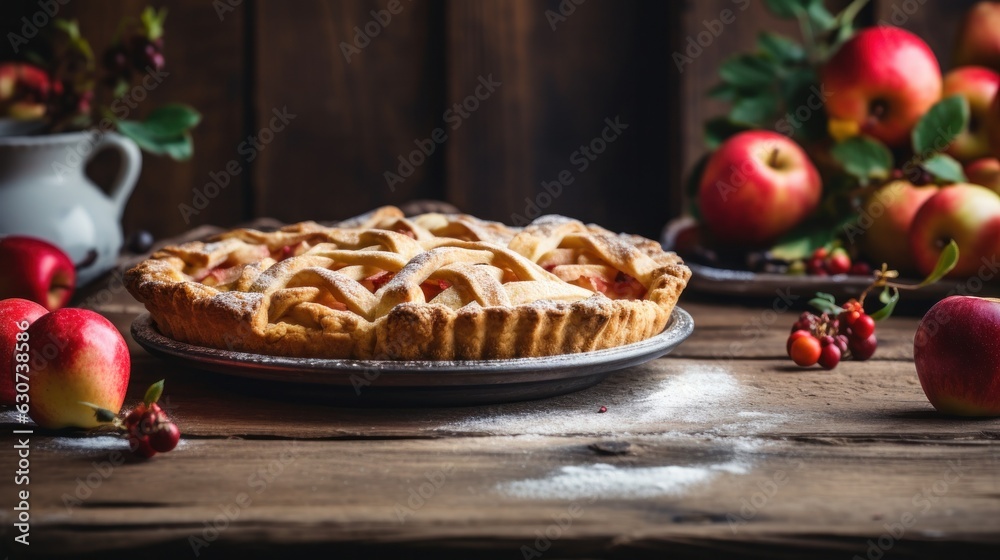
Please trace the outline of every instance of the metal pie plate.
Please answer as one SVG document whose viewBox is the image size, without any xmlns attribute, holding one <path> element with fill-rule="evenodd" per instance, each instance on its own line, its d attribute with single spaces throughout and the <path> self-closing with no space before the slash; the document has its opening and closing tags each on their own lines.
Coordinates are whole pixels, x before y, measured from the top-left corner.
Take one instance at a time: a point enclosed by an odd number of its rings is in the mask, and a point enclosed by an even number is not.
<svg viewBox="0 0 1000 560">
<path fill-rule="evenodd" d="M 434 361 L 344 360 L 272 356 L 216 349 L 179 342 L 160 334 L 149 314 L 145 313 L 136 318 L 131 327 L 132 337 L 150 353 L 172 363 L 218 374 L 228 391 L 235 389 L 269 396 L 352 406 L 390 405 L 417 406 L 460 406 L 541 399 L 577 391 L 596 385 L 614 372 L 658 358 L 672 351 L 692 333 L 694 325 L 691 315 L 676 306 L 664 331 L 648 339 L 620 347 L 575 354 L 501 360 Z"/>
</svg>

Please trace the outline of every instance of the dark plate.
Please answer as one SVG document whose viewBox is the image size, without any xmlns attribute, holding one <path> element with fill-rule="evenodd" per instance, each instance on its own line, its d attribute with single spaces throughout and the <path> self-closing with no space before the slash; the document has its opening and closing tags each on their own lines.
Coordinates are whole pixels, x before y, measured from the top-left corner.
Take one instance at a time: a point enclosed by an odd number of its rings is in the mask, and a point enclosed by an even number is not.
<svg viewBox="0 0 1000 560">
<path fill-rule="evenodd" d="M 817 292 L 832 293 L 838 300 L 858 296 L 872 281 L 871 276 L 842 275 L 824 276 L 793 275 L 728 269 L 687 262 L 688 267 L 692 270 L 692 276 L 686 289 L 690 292 L 718 296 L 734 296 L 754 298 L 809 299 Z M 974 277 L 966 280 L 945 279 L 917 290 L 907 291 L 903 300 L 923 302 L 928 305 L 950 295 L 959 294 L 996 297 L 1000 295 L 1000 284 Z M 691 221 L 681 218 L 670 222 L 662 230 L 660 242 L 665 250 L 672 250 L 672 232 Z M 918 284 L 920 279 L 901 278 L 900 282 Z"/>
<path fill-rule="evenodd" d="M 160 334 L 148 314 L 142 314 L 132 323 L 131 332 L 135 340 L 153 355 L 181 365 L 225 375 L 231 387 L 269 395 L 347 405 L 461 406 L 540 399 L 577 391 L 595 385 L 616 371 L 649 361 L 669 353 L 691 334 L 694 324 L 690 314 L 676 307 L 664 332 L 645 340 L 621 347 L 577 354 L 503 360 L 438 361 L 371 361 L 278 357 L 200 347 L 176 341 Z"/>
</svg>

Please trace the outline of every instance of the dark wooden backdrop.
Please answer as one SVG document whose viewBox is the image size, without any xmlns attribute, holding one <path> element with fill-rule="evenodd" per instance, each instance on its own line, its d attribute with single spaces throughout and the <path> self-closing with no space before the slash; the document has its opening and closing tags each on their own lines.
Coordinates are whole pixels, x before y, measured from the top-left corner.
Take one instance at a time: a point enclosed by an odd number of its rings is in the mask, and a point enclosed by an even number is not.
<svg viewBox="0 0 1000 560">
<path fill-rule="evenodd" d="M 166 50 L 168 76 L 139 108 L 140 113 L 162 102 L 184 101 L 201 110 L 205 119 L 195 132 L 195 157 L 184 164 L 146 155 L 143 174 L 124 218 L 126 232 L 143 227 L 162 237 L 201 223 L 228 225 L 266 214 L 284 220 L 343 218 L 380 205 L 420 198 L 445 199 L 474 214 L 508 222 L 527 211 L 525 199 L 547 202 L 540 185 L 567 169 L 574 180 L 545 209 L 621 229 L 654 236 L 665 221 L 681 212 L 682 176 L 702 152 L 701 121 L 725 108 L 702 95 L 714 82 L 718 64 L 737 50 L 751 47 L 760 29 L 780 30 L 797 37 L 795 25 L 768 17 L 760 0 L 588 0 L 576 6 L 571 0 L 398 0 L 401 9 L 349 63 L 340 46 L 373 19 L 370 11 L 387 9 L 390 0 L 328 0 L 293 2 L 273 0 L 171 0 L 152 4 L 168 6 Z M 926 37 L 947 68 L 958 18 L 972 0 L 876 0 L 861 16 L 868 24 L 904 14 L 903 25 Z M 61 8 L 60 15 L 75 17 L 98 50 L 110 39 L 122 14 L 137 15 L 147 2 L 139 0 L 77 0 Z M 725 9 L 736 11 L 736 19 L 680 73 L 671 56 Z M 404 182 L 390 190 L 383 175 L 439 127 L 449 136 Z M 243 170 L 188 224 L 178 209 L 233 159 Z M 574 150 L 600 136 L 606 118 L 617 118 L 629 127 L 582 173 L 571 159 Z M 491 76 L 502 84 L 454 131 L 445 111 L 475 92 L 479 78 Z M 250 161 L 240 144 L 268 124 L 274 111 L 285 108 L 296 117 Z M 40 10 L 38 0 L 4 0 L 0 9 L 4 34 L 21 26 L 20 17 Z M 561 12 L 566 19 L 552 22 L 546 12 Z M 94 176 L 103 181 L 108 172 L 98 166 Z"/>
</svg>

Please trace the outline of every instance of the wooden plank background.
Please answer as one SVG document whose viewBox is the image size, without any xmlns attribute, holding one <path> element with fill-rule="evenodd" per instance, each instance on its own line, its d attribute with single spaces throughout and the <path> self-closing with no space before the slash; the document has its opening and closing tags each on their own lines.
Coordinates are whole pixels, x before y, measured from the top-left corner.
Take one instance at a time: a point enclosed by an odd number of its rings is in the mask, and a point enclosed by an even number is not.
<svg viewBox="0 0 1000 560">
<path fill-rule="evenodd" d="M 508 222 L 539 209 L 595 221 L 613 228 L 655 236 L 664 222 L 682 212 L 682 179 L 704 150 L 700 123 L 726 109 L 703 95 L 715 82 L 718 65 L 734 52 L 751 48 L 759 31 L 767 29 L 798 37 L 796 25 L 768 16 L 761 0 L 590 0 L 577 6 L 570 0 L 399 0 L 386 25 L 373 23 L 372 11 L 388 10 L 390 0 L 319 0 L 291 5 L 273 0 L 229 1 L 167 0 L 152 3 L 168 7 L 166 50 L 168 77 L 139 108 L 137 115 L 164 101 L 185 101 L 206 115 L 195 133 L 195 157 L 182 164 L 147 155 L 144 171 L 123 220 L 126 233 L 143 227 L 161 238 L 207 222 L 225 226 L 265 214 L 284 220 L 343 218 L 376 206 L 420 198 L 445 199 L 472 213 Z M 874 0 L 860 16 L 863 23 L 897 23 L 925 37 L 948 69 L 959 17 L 974 0 Z M 61 6 L 59 15 L 76 18 L 98 50 L 109 41 L 122 14 L 138 15 L 145 3 L 138 0 L 94 0 Z M 241 170 L 203 211 L 186 221 L 178 208 L 234 160 Z M 727 8 L 737 17 L 681 71 L 671 58 Z M 390 188 L 384 173 L 398 171 L 399 162 L 438 129 L 448 136 L 406 179 Z M 617 117 L 629 127 L 582 171 L 577 150 L 600 136 L 607 120 Z M 22 18 L 39 10 L 37 0 L 5 0 L 0 7 L 0 31 L 19 30 Z M 269 125 L 274 111 L 285 109 L 295 117 L 251 158 L 244 141 Z M 480 76 L 501 83 L 455 127 L 453 106 L 475 95 Z M 347 60 L 344 50 L 366 26 L 378 33 Z M 106 183 L 116 163 L 107 155 L 90 169 L 97 180 Z M 562 170 L 567 183 L 558 196 L 550 197 L 541 183 L 558 180 Z M 10 54 L 8 41 L 1 41 L 0 59 Z"/>
</svg>

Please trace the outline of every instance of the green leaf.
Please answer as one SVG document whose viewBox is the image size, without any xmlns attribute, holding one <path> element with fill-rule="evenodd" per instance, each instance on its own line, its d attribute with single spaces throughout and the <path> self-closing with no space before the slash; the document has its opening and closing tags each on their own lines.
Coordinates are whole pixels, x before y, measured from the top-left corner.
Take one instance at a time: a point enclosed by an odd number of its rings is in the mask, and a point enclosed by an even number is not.
<svg viewBox="0 0 1000 560">
<path fill-rule="evenodd" d="M 959 249 L 957 243 L 952 239 L 947 246 L 943 249 L 933 270 L 917 287 L 923 287 L 936 282 L 941 279 L 957 265 L 959 258 Z"/>
<path fill-rule="evenodd" d="M 740 88 L 749 89 L 765 87 L 772 85 L 776 77 L 776 71 L 772 60 L 763 55 L 741 54 L 728 59 L 720 66 L 719 73 L 724 82 Z"/>
<path fill-rule="evenodd" d="M 843 309 L 836 305 L 834 296 L 827 293 L 817 292 L 815 297 L 809 301 L 809 305 L 817 309 L 822 313 L 835 314 L 842 313 Z"/>
<path fill-rule="evenodd" d="M 943 151 L 967 126 L 970 112 L 968 102 L 962 95 L 954 95 L 938 102 L 919 120 L 912 133 L 912 142 L 914 151 L 918 157 L 926 159 L 931 155 Z"/>
<path fill-rule="evenodd" d="M 774 96 L 767 93 L 763 93 L 755 96 L 737 99 L 732 105 L 729 112 L 729 119 L 733 122 L 755 128 L 773 128 L 776 122 L 775 115 L 778 107 L 777 100 Z"/>
<path fill-rule="evenodd" d="M 151 6 L 147 6 L 140 16 L 140 20 L 146 32 L 147 38 L 152 41 L 160 38 L 163 34 L 163 26 L 168 12 L 165 6 L 158 11 Z"/>
<path fill-rule="evenodd" d="M 967 181 L 962 165 L 952 157 L 944 153 L 940 153 L 932 156 L 923 162 L 922 167 L 938 179 L 950 183 L 958 183 Z"/>
<path fill-rule="evenodd" d="M 836 161 L 842 165 L 845 171 L 861 180 L 865 183 L 872 179 L 887 179 L 893 167 L 893 156 L 889 149 L 879 141 L 869 137 L 858 136 L 847 139 L 836 144 L 831 150 L 831 154 Z"/>
<path fill-rule="evenodd" d="M 797 229 L 782 237 L 769 251 L 773 258 L 790 261 L 808 258 L 816 249 L 830 245 L 837 236 L 838 228 L 828 227 L 814 228 L 807 229 Z"/>
<path fill-rule="evenodd" d="M 166 155 L 181 162 L 188 159 L 193 155 L 193 144 L 190 134 L 186 132 L 172 136 L 163 136 L 156 134 L 156 129 L 148 127 L 145 122 L 123 120 L 116 123 L 119 132 L 135 141 L 141 148 L 155 155 Z"/>
<path fill-rule="evenodd" d="M 709 98 L 727 102 L 730 102 L 737 98 L 740 94 L 739 88 L 727 83 L 720 83 L 708 90 L 706 94 Z"/>
<path fill-rule="evenodd" d="M 882 308 L 875 312 L 870 314 L 873 320 L 878 321 L 884 320 L 890 316 L 894 310 L 899 300 L 899 290 L 890 286 L 886 286 L 880 294 L 879 297 L 879 301 L 885 305 Z"/>
<path fill-rule="evenodd" d="M 92 403 L 83 401 L 78 401 L 79 404 L 86 406 L 94 410 L 94 415 L 96 420 L 103 423 L 110 423 L 114 421 L 116 414 L 109 410 Z"/>
<path fill-rule="evenodd" d="M 836 18 L 828 11 L 821 0 L 815 0 L 807 2 L 806 13 L 810 22 L 814 28 L 821 33 L 833 30 L 837 22 Z"/>
<path fill-rule="evenodd" d="M 802 45 L 787 37 L 775 33 L 767 32 L 762 32 L 758 37 L 757 46 L 762 52 L 783 63 L 794 62 L 799 62 L 805 60 L 806 54 Z"/>
<path fill-rule="evenodd" d="M 708 147 L 713 150 L 717 148 L 723 142 L 730 137 L 738 133 L 749 129 L 750 127 L 733 122 L 727 117 L 716 117 L 705 122 L 704 127 L 704 132 L 705 142 Z"/>
<path fill-rule="evenodd" d="M 149 387 L 146 391 L 143 399 L 146 405 L 149 405 L 158 401 L 163 391 L 165 380 L 162 379 L 157 382 L 149 386 Z"/>
<path fill-rule="evenodd" d="M 167 104 L 154 109 L 144 120 L 143 124 L 152 135 L 161 137 L 172 138 L 179 136 L 198 125 L 201 119 L 201 114 L 189 106 L 181 104 Z"/>
</svg>

